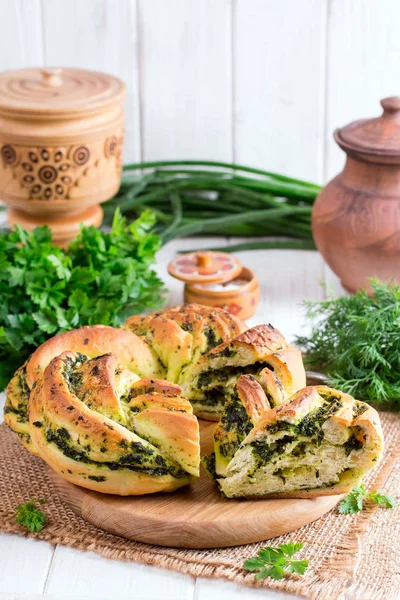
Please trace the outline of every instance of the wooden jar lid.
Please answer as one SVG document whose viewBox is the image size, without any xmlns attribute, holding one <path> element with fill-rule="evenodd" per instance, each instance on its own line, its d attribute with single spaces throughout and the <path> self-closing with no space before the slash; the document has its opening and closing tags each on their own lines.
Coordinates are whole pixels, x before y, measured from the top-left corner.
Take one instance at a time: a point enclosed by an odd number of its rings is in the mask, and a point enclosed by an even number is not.
<svg viewBox="0 0 400 600">
<path fill-rule="evenodd" d="M 122 101 L 125 95 L 125 84 L 117 78 L 104 73 L 74 68 L 62 68 L 45 69 L 31 68 L 0 73 L 0 113 L 23 117 L 32 116 L 49 119 L 63 117 L 77 117 L 84 114 L 97 112 L 111 104 Z"/>
<path fill-rule="evenodd" d="M 334 138 L 343 150 L 348 151 L 353 151 L 380 156 L 400 156 L 400 97 L 390 97 L 381 100 L 381 105 L 384 109 L 382 115 L 376 118 L 355 121 L 342 128 L 338 129 L 334 132 Z"/>
<path fill-rule="evenodd" d="M 237 258 L 227 253 L 212 251 L 200 251 L 181 255 L 171 261 L 168 266 L 169 273 L 174 277 L 189 283 L 220 283 L 228 281 L 235 278 L 242 271 L 242 264 Z"/>
</svg>

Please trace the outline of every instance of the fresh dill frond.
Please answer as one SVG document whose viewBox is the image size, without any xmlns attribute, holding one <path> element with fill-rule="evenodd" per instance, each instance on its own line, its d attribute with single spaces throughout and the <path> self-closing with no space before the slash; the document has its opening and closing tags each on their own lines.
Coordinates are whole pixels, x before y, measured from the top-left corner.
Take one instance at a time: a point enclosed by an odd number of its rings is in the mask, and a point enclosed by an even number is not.
<svg viewBox="0 0 400 600">
<path fill-rule="evenodd" d="M 373 278 L 371 284 L 374 295 L 368 295 L 364 289 L 352 295 L 316 302 L 305 302 L 307 318 L 311 320 L 312 330 L 309 337 L 298 337 L 296 342 L 305 353 L 305 364 L 310 368 L 323 370 L 328 376 L 330 385 L 361 399 L 379 403 L 392 403 L 400 405 L 400 286 L 394 283 L 388 284 Z"/>
</svg>

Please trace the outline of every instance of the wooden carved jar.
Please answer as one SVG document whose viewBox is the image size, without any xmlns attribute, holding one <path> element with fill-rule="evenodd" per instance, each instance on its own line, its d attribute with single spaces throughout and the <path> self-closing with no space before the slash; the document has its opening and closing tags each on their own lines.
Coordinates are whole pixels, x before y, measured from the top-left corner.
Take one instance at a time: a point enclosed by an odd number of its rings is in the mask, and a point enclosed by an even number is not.
<svg viewBox="0 0 400 600">
<path fill-rule="evenodd" d="M 237 258 L 228 253 L 212 251 L 200 251 L 180 255 L 172 260 L 167 267 L 170 275 L 185 282 L 184 291 L 184 303 L 196 303 L 208 306 L 222 308 L 244 320 L 254 315 L 259 305 L 260 290 L 258 280 L 254 273 L 249 269 L 243 266 Z"/>
<path fill-rule="evenodd" d="M 382 100 L 383 113 L 379 118 L 357 121 L 335 131 L 334 138 L 347 155 L 345 167 L 320 193 L 314 205 L 312 220 L 313 234 L 318 248 L 333 271 L 340 277 L 343 287 L 351 293 L 362 287 L 372 291 L 367 278 L 376 277 L 385 281 L 395 280 L 400 283 L 400 97 L 391 97 Z"/>
<path fill-rule="evenodd" d="M 99 204 L 110 198 L 118 191 L 120 183 L 123 137 L 124 116 L 121 104 L 125 94 L 125 86 L 120 80 L 106 74 L 79 69 L 67 68 L 46 70 L 30 69 L 0 73 L 0 199 L 8 205 L 8 220 L 11 225 L 18 224 L 30 230 L 39 225 L 48 224 L 52 230 L 54 242 L 63 246 L 78 233 L 80 223 L 101 225 L 103 213 Z"/>
</svg>

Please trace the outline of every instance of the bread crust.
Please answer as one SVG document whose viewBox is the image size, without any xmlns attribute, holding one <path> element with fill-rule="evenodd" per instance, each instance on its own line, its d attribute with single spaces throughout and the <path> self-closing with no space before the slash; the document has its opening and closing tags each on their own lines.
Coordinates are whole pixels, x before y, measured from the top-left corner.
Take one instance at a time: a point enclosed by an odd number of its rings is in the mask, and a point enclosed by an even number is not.
<svg viewBox="0 0 400 600">
<path fill-rule="evenodd" d="M 53 358 L 66 351 L 78 352 L 91 358 L 114 352 L 118 357 L 121 364 L 143 377 L 162 375 L 163 371 L 155 354 L 145 340 L 129 331 L 101 325 L 94 326 L 86 326 L 56 335 L 39 346 L 27 363 L 26 371 L 28 387 L 32 388 L 33 383 L 44 370 Z"/>
<path fill-rule="evenodd" d="M 189 462 L 192 475 L 198 473 L 199 457 L 199 437 L 197 420 L 191 412 L 190 403 L 181 397 L 177 399 L 177 413 L 170 410 L 174 400 L 172 395 L 165 397 L 166 407 L 162 407 L 163 395 L 154 392 L 158 397 L 158 407 L 152 408 L 151 394 L 147 394 L 149 407 L 138 414 L 145 416 L 148 424 L 165 431 L 165 441 L 179 449 L 167 454 L 142 438 L 130 428 L 115 392 L 116 379 L 119 375 L 116 356 L 108 355 L 83 364 L 72 370 L 73 375 L 79 374 L 79 391 L 71 390 L 71 380 L 66 373 L 67 366 L 80 358 L 77 353 L 65 352 L 52 360 L 39 378 L 31 392 L 29 418 L 32 440 L 36 452 L 64 479 L 87 488 L 105 493 L 125 495 L 134 495 L 174 490 L 192 481 L 191 473 L 182 471 L 182 466 Z M 166 382 L 152 380 L 156 389 L 163 389 Z M 159 469 L 165 464 L 172 467 L 171 473 L 161 473 L 168 468 Z M 153 475 L 149 470 L 161 471 Z M 101 404 L 101 398 L 105 398 L 105 404 Z"/>
<path fill-rule="evenodd" d="M 262 387 L 253 376 L 249 375 L 240 376 L 236 385 L 236 389 L 240 399 L 251 421 L 255 425 L 266 411 L 270 409 L 270 404 Z"/>
<path fill-rule="evenodd" d="M 222 374 L 231 367 L 238 369 L 243 368 L 244 374 L 252 373 L 253 364 L 260 371 L 257 375 L 257 379 L 264 389 L 271 404 L 276 405 L 286 402 L 291 395 L 306 384 L 305 371 L 300 350 L 288 344 L 280 332 L 269 324 L 254 327 L 234 338 L 219 345 L 209 352 L 203 355 L 192 368 L 190 374 L 182 384 L 183 393 L 201 405 L 202 398 L 207 398 L 207 391 L 219 387 L 217 372 Z M 200 407 L 196 407 L 196 414 L 210 420 L 215 420 L 219 413 L 211 406 L 207 412 L 207 403 Z M 204 386 L 202 381 L 210 372 L 211 376 Z M 232 388 L 235 383 L 234 379 L 228 383 Z"/>
<path fill-rule="evenodd" d="M 145 316 L 131 317 L 121 329 L 101 325 L 87 326 L 54 336 L 38 348 L 27 363 L 17 372 L 8 386 L 5 419 L 31 452 L 41 455 L 56 471 L 69 480 L 89 488 L 109 493 L 150 493 L 161 489 L 170 490 L 184 485 L 199 473 L 199 436 L 198 423 L 191 404 L 181 396 L 179 381 L 204 352 L 246 330 L 246 323 L 222 309 L 193 304 L 174 307 Z M 40 425 L 34 426 L 33 422 L 46 424 L 77 438 L 85 435 L 86 446 L 99 447 L 104 436 L 117 459 L 119 443 L 123 443 L 122 433 L 136 427 L 147 440 L 151 437 L 170 462 L 186 472 L 185 476 L 149 476 L 128 471 L 130 484 L 120 483 L 120 468 L 107 475 L 107 482 L 88 480 L 88 472 L 99 469 L 91 464 L 72 460 L 44 438 Z M 74 370 L 74 378 L 80 377 L 80 399 L 66 385 L 63 374 L 63 361 L 76 359 L 78 353 L 96 363 L 85 360 Z M 129 389 L 129 400 L 123 407 L 121 400 L 125 388 Z M 102 455 L 98 451 L 96 460 L 105 462 L 106 452 Z M 60 466 L 69 463 L 67 471 Z M 115 439 L 109 435 L 112 427 Z"/>
<path fill-rule="evenodd" d="M 219 362 L 223 362 L 224 365 L 248 364 L 249 360 L 258 361 L 267 359 L 272 353 L 288 346 L 288 345 L 281 333 L 271 325 L 267 325 L 258 325 L 248 330 L 232 339 L 220 344 L 201 358 L 193 370 L 193 374 L 198 374 L 206 368 L 212 368 L 217 367 Z"/>
<path fill-rule="evenodd" d="M 121 329 L 98 325 L 59 334 L 38 348 L 26 364 L 18 370 L 8 387 L 5 420 L 18 434 L 30 451 L 39 455 L 66 480 L 93 490 L 123 495 L 132 495 L 174 490 L 189 483 L 199 474 L 199 427 L 190 402 L 180 393 L 190 394 L 197 416 L 218 421 L 226 388 L 212 405 L 207 406 L 207 398 L 196 389 L 197 378 L 202 373 L 227 369 L 231 394 L 235 382 L 238 397 L 252 428 L 241 445 L 262 439 L 267 426 L 284 420 L 294 424 L 332 395 L 340 401 L 340 408 L 329 417 L 333 436 L 343 428 L 351 428 L 357 443 L 367 446 L 371 460 L 380 460 L 383 448 L 383 438 L 378 414 L 373 408 L 327 386 L 305 387 L 305 374 L 300 352 L 288 344 L 280 332 L 270 325 L 260 325 L 247 331 L 244 322 L 225 311 L 193 304 L 175 307 L 142 317 L 131 317 Z M 352 483 L 349 478 L 333 486 L 264 495 L 279 498 L 313 498 L 322 495 L 338 495 L 348 492 Z M 217 426 L 219 442 L 237 443 L 238 437 L 234 430 Z M 249 373 L 240 375 L 240 371 L 253 364 L 257 379 Z M 360 472 L 366 469 L 366 463 L 360 462 Z"/>
<path fill-rule="evenodd" d="M 138 335 L 144 337 L 155 350 L 166 369 L 167 378 L 175 381 L 179 384 L 187 380 L 194 366 L 203 355 L 211 350 L 216 345 L 228 341 L 246 331 L 247 327 L 243 321 L 221 308 L 204 306 L 197 304 L 188 304 L 150 313 L 146 316 L 133 316 L 127 320 L 124 327 Z"/>
</svg>

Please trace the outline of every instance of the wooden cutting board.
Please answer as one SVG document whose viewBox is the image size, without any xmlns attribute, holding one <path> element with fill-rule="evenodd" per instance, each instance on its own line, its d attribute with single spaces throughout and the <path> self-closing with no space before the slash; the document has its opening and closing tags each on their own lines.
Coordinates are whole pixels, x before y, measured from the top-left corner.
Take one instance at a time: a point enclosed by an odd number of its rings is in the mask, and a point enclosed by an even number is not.
<svg viewBox="0 0 400 600">
<path fill-rule="evenodd" d="M 93 492 L 66 482 L 52 471 L 51 476 L 55 486 L 62 499 L 78 514 L 94 525 L 113 534 L 138 541 L 163 546 L 190 548 L 220 548 L 262 541 L 294 530 L 317 519 L 326 513 L 338 503 L 342 496 L 328 496 L 312 499 L 229 500 L 221 497 L 214 483 L 205 476 L 203 471 L 197 483 L 170 494 L 158 494 L 134 497 L 121 497 Z M 203 454 L 208 454 L 212 448 L 211 438 L 215 423 L 200 421 L 200 425 Z"/>
</svg>

